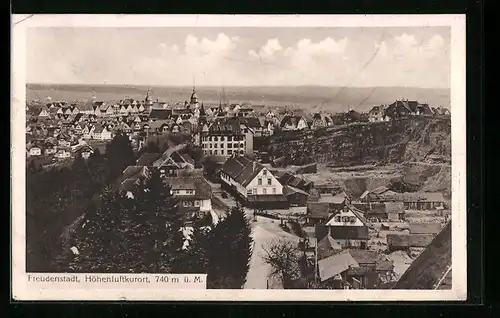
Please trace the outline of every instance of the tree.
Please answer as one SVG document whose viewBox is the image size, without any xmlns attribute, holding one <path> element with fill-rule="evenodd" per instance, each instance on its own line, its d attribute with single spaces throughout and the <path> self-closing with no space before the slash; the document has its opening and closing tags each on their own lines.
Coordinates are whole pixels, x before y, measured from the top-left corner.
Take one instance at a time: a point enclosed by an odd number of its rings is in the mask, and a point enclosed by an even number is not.
<svg viewBox="0 0 500 318">
<path fill-rule="evenodd" d="M 209 288 L 223 288 L 240 289 L 244 285 L 249 268 L 253 242 L 250 225 L 241 206 L 237 206 L 232 208 L 228 216 L 216 225 L 210 235 L 210 244 L 207 253 L 209 264 L 207 271 Z"/>
<path fill-rule="evenodd" d="M 289 289 L 293 287 L 295 281 L 300 278 L 299 259 L 299 254 L 297 249 L 291 241 L 279 238 L 281 239 L 276 239 L 269 242 L 262 247 L 265 253 L 262 257 L 265 263 L 270 264 L 272 271 L 271 275 L 279 278 L 281 281 L 285 289 Z"/>
<path fill-rule="evenodd" d="M 110 172 L 110 179 L 113 180 L 123 172 L 127 166 L 135 164 L 136 160 L 134 152 L 131 143 L 129 139 L 126 135 L 122 134 L 117 134 L 106 146 L 106 156 L 108 161 Z"/>
<path fill-rule="evenodd" d="M 105 188 L 102 195 L 100 207 L 87 213 L 85 226 L 79 234 L 76 243 L 79 255 L 70 259 L 67 266 L 71 271 L 82 272 L 133 272 L 168 273 L 179 272 L 175 267 L 184 242 L 184 236 L 181 230 L 184 224 L 183 217 L 179 213 L 177 201 L 170 193 L 170 187 L 165 187 L 157 172 L 152 175 L 150 180 L 138 188 L 134 195 L 134 199 L 130 199 L 110 187 Z"/>
</svg>

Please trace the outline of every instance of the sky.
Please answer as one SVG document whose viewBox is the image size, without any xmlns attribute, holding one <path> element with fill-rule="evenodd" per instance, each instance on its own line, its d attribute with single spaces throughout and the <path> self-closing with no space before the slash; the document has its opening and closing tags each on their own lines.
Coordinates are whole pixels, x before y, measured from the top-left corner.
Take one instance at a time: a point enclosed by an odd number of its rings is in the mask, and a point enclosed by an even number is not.
<svg viewBox="0 0 500 318">
<path fill-rule="evenodd" d="M 109 84 L 171 86 L 295 86 L 303 85 L 326 86 L 450 88 L 450 27 L 421 27 L 395 28 L 391 27 L 321 28 L 272 28 L 266 27 L 228 28 L 51 28 L 29 28 L 27 39 L 27 82 L 32 83 L 77 84 Z"/>
</svg>

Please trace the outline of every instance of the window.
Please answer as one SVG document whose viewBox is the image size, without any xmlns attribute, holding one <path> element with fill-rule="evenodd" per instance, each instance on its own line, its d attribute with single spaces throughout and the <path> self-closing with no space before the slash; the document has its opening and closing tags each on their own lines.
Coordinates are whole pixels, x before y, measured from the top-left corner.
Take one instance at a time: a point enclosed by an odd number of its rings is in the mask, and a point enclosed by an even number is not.
<svg viewBox="0 0 500 318">
<path fill-rule="evenodd" d="M 267 188 L 263 188 L 263 194 L 266 195 L 267 193 Z"/>
<path fill-rule="evenodd" d="M 267 179 L 268 183 L 266 184 L 271 185 L 272 185 L 272 179 L 270 178 Z"/>
<path fill-rule="evenodd" d="M 212 148 L 212 144 L 211 143 L 207 146 L 210 148 Z"/>
<path fill-rule="evenodd" d="M 211 156 L 213 153 L 213 151 L 211 150 L 209 152 Z"/>
<path fill-rule="evenodd" d="M 243 150 L 240 150 L 240 154 L 243 155 L 244 151 L 243 153 Z"/>
<path fill-rule="evenodd" d="M 220 146 L 220 148 L 224 148 L 224 144 L 221 143 Z"/>
<path fill-rule="evenodd" d="M 335 219 L 336 222 L 341 222 L 341 217 L 340 216 L 336 216 Z"/>
<path fill-rule="evenodd" d="M 276 194 L 276 188 L 272 188 L 272 193 L 275 194 Z"/>
<path fill-rule="evenodd" d="M 194 205 L 197 207 L 200 206 L 200 201 L 196 200 Z"/>
<path fill-rule="evenodd" d="M 221 155 L 224 155 L 224 150 L 221 150 Z"/>
<path fill-rule="evenodd" d="M 234 143 L 233 146 L 233 148 L 238 148 L 238 144 L 236 143 Z"/>
<path fill-rule="evenodd" d="M 247 195 L 252 195 L 252 189 L 248 189 L 250 190 L 247 190 Z"/>
<path fill-rule="evenodd" d="M 216 150 L 214 150 L 214 155 L 218 155 L 218 151 Z"/>
<path fill-rule="evenodd" d="M 258 188 L 253 188 L 253 193 L 254 195 L 258 194 L 257 189 Z"/>
<path fill-rule="evenodd" d="M 258 180 L 258 185 L 262 185 L 262 180 L 260 177 Z"/>
<path fill-rule="evenodd" d="M 345 216 L 342 217 L 342 222 L 346 222 L 345 223 L 349 222 L 349 217 Z"/>
<path fill-rule="evenodd" d="M 230 155 L 234 152 L 232 150 L 228 150 L 228 155 Z"/>
<path fill-rule="evenodd" d="M 232 141 L 233 139 L 232 135 L 231 137 L 230 135 L 228 138 L 228 141 Z"/>
<path fill-rule="evenodd" d="M 219 139 L 219 137 L 217 135 L 215 138 L 214 136 L 214 141 L 218 141 Z"/>
<path fill-rule="evenodd" d="M 267 174 L 267 170 L 264 169 L 263 171 L 263 175 L 266 176 Z"/>
<path fill-rule="evenodd" d="M 355 223 L 356 222 L 356 218 L 355 217 L 351 217 L 350 219 L 350 223 Z"/>
</svg>

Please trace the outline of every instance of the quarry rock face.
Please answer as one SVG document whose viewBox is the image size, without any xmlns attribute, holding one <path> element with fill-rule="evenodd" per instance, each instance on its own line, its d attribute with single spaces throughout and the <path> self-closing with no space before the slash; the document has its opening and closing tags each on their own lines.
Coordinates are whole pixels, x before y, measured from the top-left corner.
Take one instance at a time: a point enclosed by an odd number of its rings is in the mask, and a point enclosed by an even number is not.
<svg viewBox="0 0 500 318">
<path fill-rule="evenodd" d="M 291 136 L 278 136 L 272 140 L 269 149 L 275 158 L 282 157 L 289 158 L 290 163 L 302 164 L 310 162 L 316 162 L 326 164 L 333 167 L 372 164 L 380 165 L 389 163 L 428 162 L 438 161 L 443 162 L 449 162 L 451 158 L 451 124 L 449 119 L 433 118 L 421 118 L 416 117 L 402 120 L 376 123 L 358 123 L 336 127 L 330 127 L 314 131 L 295 133 Z"/>
</svg>

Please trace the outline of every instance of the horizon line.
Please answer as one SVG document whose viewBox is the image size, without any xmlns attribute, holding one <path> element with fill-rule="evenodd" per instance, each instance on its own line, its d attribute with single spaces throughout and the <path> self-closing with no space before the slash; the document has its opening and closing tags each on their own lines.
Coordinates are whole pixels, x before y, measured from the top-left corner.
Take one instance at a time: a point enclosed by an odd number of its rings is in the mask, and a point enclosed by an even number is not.
<svg viewBox="0 0 500 318">
<path fill-rule="evenodd" d="M 222 85 L 226 88 L 235 87 L 253 87 L 257 88 L 290 87 L 305 87 L 328 88 L 364 88 L 368 89 L 379 88 L 392 88 L 415 89 L 424 89 L 447 90 L 451 90 L 451 87 L 431 87 L 409 86 L 361 86 L 331 85 L 321 85 L 303 84 L 301 85 Z M 171 84 L 167 85 L 157 84 L 140 84 L 106 83 L 54 83 L 32 82 L 26 82 L 27 85 L 65 86 L 99 86 L 103 87 L 108 86 L 130 86 L 150 88 L 159 87 L 193 88 L 193 84 Z M 219 85 L 196 85 L 195 87 L 219 88 L 222 87 Z"/>
</svg>

